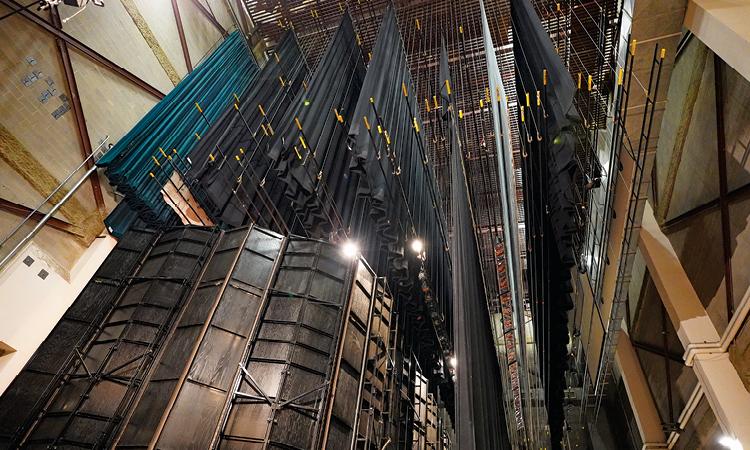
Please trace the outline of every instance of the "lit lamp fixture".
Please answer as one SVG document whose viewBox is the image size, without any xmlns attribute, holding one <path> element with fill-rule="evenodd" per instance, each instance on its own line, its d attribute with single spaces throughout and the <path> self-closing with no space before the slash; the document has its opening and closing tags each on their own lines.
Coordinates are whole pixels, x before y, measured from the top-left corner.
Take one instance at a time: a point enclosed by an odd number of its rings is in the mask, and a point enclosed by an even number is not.
<svg viewBox="0 0 750 450">
<path fill-rule="evenodd" d="M 359 256 L 360 252 L 359 246 L 355 242 L 348 240 L 343 243 L 342 248 L 342 254 L 348 258 L 353 259 Z"/>
<path fill-rule="evenodd" d="M 731 450 L 742 450 L 743 446 L 738 439 L 728 436 L 724 436 L 719 439 L 719 444 Z"/>
<path fill-rule="evenodd" d="M 449 360 L 451 367 L 456 368 L 457 364 L 457 358 L 454 356 L 452 356 Z"/>
<path fill-rule="evenodd" d="M 411 241 L 411 248 L 415 253 L 420 254 L 423 252 L 424 246 L 423 242 L 420 238 L 416 238 Z"/>
</svg>

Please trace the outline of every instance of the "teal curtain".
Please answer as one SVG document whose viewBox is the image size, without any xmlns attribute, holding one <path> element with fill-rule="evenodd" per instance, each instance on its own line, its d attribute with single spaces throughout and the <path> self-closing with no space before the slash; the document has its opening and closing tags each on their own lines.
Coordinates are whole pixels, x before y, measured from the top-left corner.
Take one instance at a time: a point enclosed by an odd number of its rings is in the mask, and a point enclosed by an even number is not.
<svg viewBox="0 0 750 450">
<path fill-rule="evenodd" d="M 189 165 L 189 153 L 197 141 L 196 133 L 201 137 L 222 112 L 233 105 L 235 95 L 241 95 L 256 77 L 259 69 L 241 34 L 235 30 L 216 49 L 138 122 L 133 129 L 117 142 L 96 164 L 104 168 L 110 182 L 125 198 L 129 205 L 144 220 L 155 223 L 161 223 L 172 217 L 172 212 L 162 199 L 161 190 L 172 170 L 172 164 L 167 162 L 159 150 L 160 146 L 173 157 L 172 163 L 183 173 Z M 161 161 L 161 167 L 156 166 L 153 157 Z M 203 114 L 196 108 L 196 102 L 202 108 Z M 172 154 L 172 149 L 176 149 L 177 155 Z"/>
</svg>

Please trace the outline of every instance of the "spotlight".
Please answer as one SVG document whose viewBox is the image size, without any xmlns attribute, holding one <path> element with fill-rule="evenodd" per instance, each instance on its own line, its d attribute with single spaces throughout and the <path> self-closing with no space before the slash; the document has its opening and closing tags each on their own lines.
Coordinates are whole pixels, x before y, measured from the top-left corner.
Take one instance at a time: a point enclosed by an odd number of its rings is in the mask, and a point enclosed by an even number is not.
<svg viewBox="0 0 750 450">
<path fill-rule="evenodd" d="M 348 258 L 353 259 L 359 256 L 360 250 L 358 245 L 354 241 L 346 240 L 342 246 L 342 252 L 344 256 Z"/>
<path fill-rule="evenodd" d="M 456 368 L 457 364 L 457 358 L 454 356 L 452 356 L 449 360 L 450 365 L 454 368 Z"/>
<path fill-rule="evenodd" d="M 738 439 L 727 436 L 724 436 L 719 439 L 719 444 L 731 450 L 742 450 L 743 446 Z"/>
<path fill-rule="evenodd" d="M 420 254 L 421 254 L 424 248 L 424 246 L 423 241 L 418 238 L 416 238 L 411 241 L 411 248 L 415 253 Z"/>
</svg>

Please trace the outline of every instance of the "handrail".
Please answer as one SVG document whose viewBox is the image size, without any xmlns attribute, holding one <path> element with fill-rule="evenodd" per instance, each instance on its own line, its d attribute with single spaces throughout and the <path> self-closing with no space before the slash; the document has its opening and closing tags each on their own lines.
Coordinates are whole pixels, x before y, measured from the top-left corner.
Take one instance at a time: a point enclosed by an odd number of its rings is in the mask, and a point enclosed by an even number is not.
<svg viewBox="0 0 750 450">
<path fill-rule="evenodd" d="M 93 165 L 87 171 L 65 195 L 44 216 L 37 224 L 0 262 L 0 270 L 2 270 L 9 261 L 13 259 L 18 252 L 30 241 L 53 216 L 75 193 L 84 183 L 97 169 L 97 165 Z M 35 214 L 39 213 L 39 209 L 51 199 L 72 177 L 98 153 L 110 136 L 106 136 L 93 152 L 74 170 L 46 197 L 44 201 L 28 214 L 0 243 L 0 248 L 17 233 Z"/>
<path fill-rule="evenodd" d="M 0 241 L 0 248 L 16 234 L 20 228 L 28 222 L 35 214 L 39 213 L 39 211 L 73 176 L 76 173 L 94 157 L 108 140 L 109 138 L 109 134 L 102 139 L 102 141 L 86 159 L 84 159 L 78 167 L 72 171 L 39 205 L 31 211 L 28 214 L 23 220 Z"/>
</svg>

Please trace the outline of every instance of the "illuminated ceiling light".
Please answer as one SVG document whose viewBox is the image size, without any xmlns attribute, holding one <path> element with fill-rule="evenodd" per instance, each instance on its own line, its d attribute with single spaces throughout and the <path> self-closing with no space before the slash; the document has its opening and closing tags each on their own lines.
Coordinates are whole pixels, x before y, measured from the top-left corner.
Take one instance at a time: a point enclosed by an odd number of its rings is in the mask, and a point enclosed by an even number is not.
<svg viewBox="0 0 750 450">
<path fill-rule="evenodd" d="M 411 248 L 415 253 L 420 254 L 421 254 L 424 248 L 424 245 L 422 240 L 418 238 L 416 238 L 411 241 Z"/>
<path fill-rule="evenodd" d="M 342 246 L 342 252 L 344 256 L 348 258 L 353 259 L 359 256 L 360 252 L 359 246 L 353 241 L 347 240 Z"/>
<path fill-rule="evenodd" d="M 449 361 L 450 365 L 454 368 L 456 368 L 457 364 L 457 358 L 454 356 L 449 359 Z"/>
<path fill-rule="evenodd" d="M 719 439 L 719 444 L 731 450 L 742 450 L 743 446 L 738 439 L 727 436 L 724 436 Z"/>
</svg>

